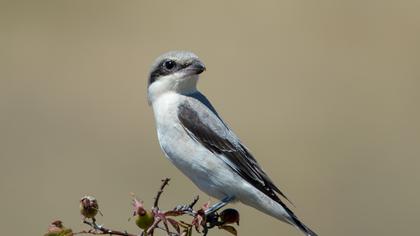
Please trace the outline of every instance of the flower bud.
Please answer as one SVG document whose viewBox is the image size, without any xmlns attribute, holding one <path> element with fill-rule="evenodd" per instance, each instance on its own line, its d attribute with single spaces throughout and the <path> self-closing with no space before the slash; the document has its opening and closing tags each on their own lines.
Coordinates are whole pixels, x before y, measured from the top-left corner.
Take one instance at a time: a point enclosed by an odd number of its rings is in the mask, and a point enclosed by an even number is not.
<svg viewBox="0 0 420 236">
<path fill-rule="evenodd" d="M 73 236 L 73 234 L 72 230 L 64 227 L 62 221 L 58 220 L 54 220 L 48 228 L 48 232 L 43 236 Z"/>
<path fill-rule="evenodd" d="M 148 211 L 145 209 L 142 201 L 138 201 L 134 196 L 133 200 L 134 216 L 137 216 L 135 222 L 138 227 L 144 230 L 146 230 L 153 224 L 154 220 L 154 214 L 152 211 Z"/>
<path fill-rule="evenodd" d="M 135 222 L 138 227 L 144 230 L 147 230 L 154 222 L 154 216 L 153 212 L 149 211 L 143 211 L 142 214 L 138 214 Z"/>
<path fill-rule="evenodd" d="M 99 210 L 99 207 L 97 201 L 94 197 L 90 196 L 84 196 L 80 201 L 80 211 L 82 215 L 86 218 L 91 218 L 93 219 L 97 214 Z"/>
</svg>

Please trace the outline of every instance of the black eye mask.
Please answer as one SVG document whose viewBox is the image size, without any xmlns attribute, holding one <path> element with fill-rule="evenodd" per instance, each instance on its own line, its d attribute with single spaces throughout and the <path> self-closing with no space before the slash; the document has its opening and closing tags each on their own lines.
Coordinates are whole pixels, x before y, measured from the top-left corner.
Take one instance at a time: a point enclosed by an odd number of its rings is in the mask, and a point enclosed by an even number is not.
<svg viewBox="0 0 420 236">
<path fill-rule="evenodd" d="M 150 74 L 149 81 L 148 85 L 149 85 L 156 81 L 159 77 L 171 74 L 187 67 L 189 65 L 187 64 L 180 64 L 176 62 L 173 60 L 163 60 Z"/>
</svg>

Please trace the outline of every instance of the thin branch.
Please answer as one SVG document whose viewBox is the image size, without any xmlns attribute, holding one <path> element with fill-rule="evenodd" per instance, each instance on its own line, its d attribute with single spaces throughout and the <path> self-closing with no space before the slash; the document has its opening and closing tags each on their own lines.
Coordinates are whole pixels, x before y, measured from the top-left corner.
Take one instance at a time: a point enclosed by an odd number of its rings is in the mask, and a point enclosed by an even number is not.
<svg viewBox="0 0 420 236">
<path fill-rule="evenodd" d="M 166 178 L 162 180 L 162 184 L 155 198 L 154 204 L 154 208 L 158 208 L 158 204 L 160 197 L 163 192 L 163 188 L 164 189 L 167 184 L 168 186 L 168 184 L 170 180 L 170 178 Z"/>
<path fill-rule="evenodd" d="M 142 202 L 133 197 L 134 202 L 135 214 L 133 215 L 143 216 L 142 212 L 151 214 L 152 219 L 148 218 L 143 218 L 149 221 L 154 220 L 151 222 L 147 222 L 147 227 L 140 226 L 142 229 L 148 227 L 139 234 L 133 234 L 126 231 L 122 231 L 106 228 L 99 224 L 97 224 L 95 218 L 86 216 L 87 213 L 81 212 L 84 217 L 83 223 L 90 226 L 89 229 L 73 233 L 73 235 L 79 235 L 83 234 L 98 235 L 123 236 L 153 236 L 156 229 L 162 230 L 169 236 L 176 236 L 191 235 L 192 230 L 195 228 L 198 233 L 202 233 L 204 236 L 207 235 L 209 229 L 213 228 L 215 226 L 219 226 L 219 229 L 223 229 L 232 232 L 232 230 L 228 230 L 233 226 L 225 226 L 232 223 L 220 219 L 218 212 L 206 215 L 204 209 L 208 208 L 207 204 L 196 211 L 193 208 L 199 200 L 199 196 L 194 197 L 191 203 L 186 205 L 179 205 L 171 210 L 165 211 L 159 209 L 158 204 L 165 187 L 169 184 L 170 178 L 161 179 L 161 185 L 154 199 L 154 206 L 151 211 L 146 211 Z M 62 231 L 65 229 L 61 221 L 55 221 L 48 227 L 48 233 L 58 230 Z M 175 220 L 175 217 L 181 216 L 188 215 L 193 217 L 192 223 L 187 223 L 181 220 Z M 99 211 L 97 206 L 91 209 Z M 215 204 L 210 208 L 213 208 L 219 204 Z M 236 212 L 238 218 L 240 213 Z M 86 219 L 91 218 L 92 221 Z M 172 231 L 172 228 L 177 231 Z"/>
<path fill-rule="evenodd" d="M 90 231 L 83 231 L 79 233 L 83 233 L 94 234 L 111 235 L 130 236 L 136 236 L 138 235 L 127 233 L 129 232 L 124 232 L 116 230 L 108 229 L 93 222 L 91 222 L 84 220 L 83 223 L 88 225 L 92 227 L 92 228 L 101 232 L 98 232 L 100 233 L 89 230 Z"/>
<path fill-rule="evenodd" d="M 193 202 L 189 204 L 189 208 L 192 209 L 193 209 L 193 208 L 198 201 L 199 200 L 199 196 L 197 195 L 193 200 Z"/>
</svg>

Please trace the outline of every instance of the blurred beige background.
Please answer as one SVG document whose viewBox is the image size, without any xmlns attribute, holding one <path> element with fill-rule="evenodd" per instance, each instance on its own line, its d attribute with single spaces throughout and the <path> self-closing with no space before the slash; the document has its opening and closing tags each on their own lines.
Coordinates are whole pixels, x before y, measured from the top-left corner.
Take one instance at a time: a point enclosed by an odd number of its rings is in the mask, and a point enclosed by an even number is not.
<svg viewBox="0 0 420 236">
<path fill-rule="evenodd" d="M 127 220 L 131 212 L 129 192 L 134 192 L 150 206 L 160 179 L 167 176 L 173 179 L 162 200 L 162 206 L 168 207 L 188 201 L 196 194 L 201 194 L 201 203 L 210 199 L 200 192 L 165 159 L 158 146 L 152 113 L 146 102 L 146 82 L 150 64 L 160 54 L 168 50 L 185 49 L 193 51 L 201 57 L 208 69 L 203 75 L 199 86 L 251 150 L 272 178 L 297 206 L 294 210 L 301 219 L 321 235 L 418 235 L 420 179 L 420 1 L 258 1 L 253 2 L 235 1 L 32 1 L 22 2 L 13 0 L 0 2 L 0 225 L 2 235 L 42 235 L 51 221 L 58 218 L 76 230 L 86 228 L 79 222 L 78 201 L 87 192 L 97 197 L 105 216 L 98 218 L 104 225 L 135 232 L 137 227 Z M 264 235 L 302 235 L 297 230 L 247 207 L 235 205 L 241 212 L 240 235 L 255 235 L 263 230 Z M 229 235 L 218 230 L 211 235 Z"/>
</svg>

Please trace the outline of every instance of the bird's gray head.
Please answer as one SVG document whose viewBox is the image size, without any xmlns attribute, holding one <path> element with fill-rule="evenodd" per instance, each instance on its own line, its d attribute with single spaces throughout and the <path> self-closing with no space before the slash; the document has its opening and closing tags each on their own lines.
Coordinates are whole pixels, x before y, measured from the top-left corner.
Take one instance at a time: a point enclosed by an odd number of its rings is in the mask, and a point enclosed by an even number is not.
<svg viewBox="0 0 420 236">
<path fill-rule="evenodd" d="M 191 52 L 183 51 L 170 51 L 158 57 L 153 65 L 152 65 L 149 77 L 148 86 L 148 97 L 149 103 L 153 103 L 153 101 L 161 95 L 167 92 L 173 92 L 183 94 L 187 94 L 195 92 L 199 74 L 203 72 L 206 68 L 196 55 Z"/>
</svg>

